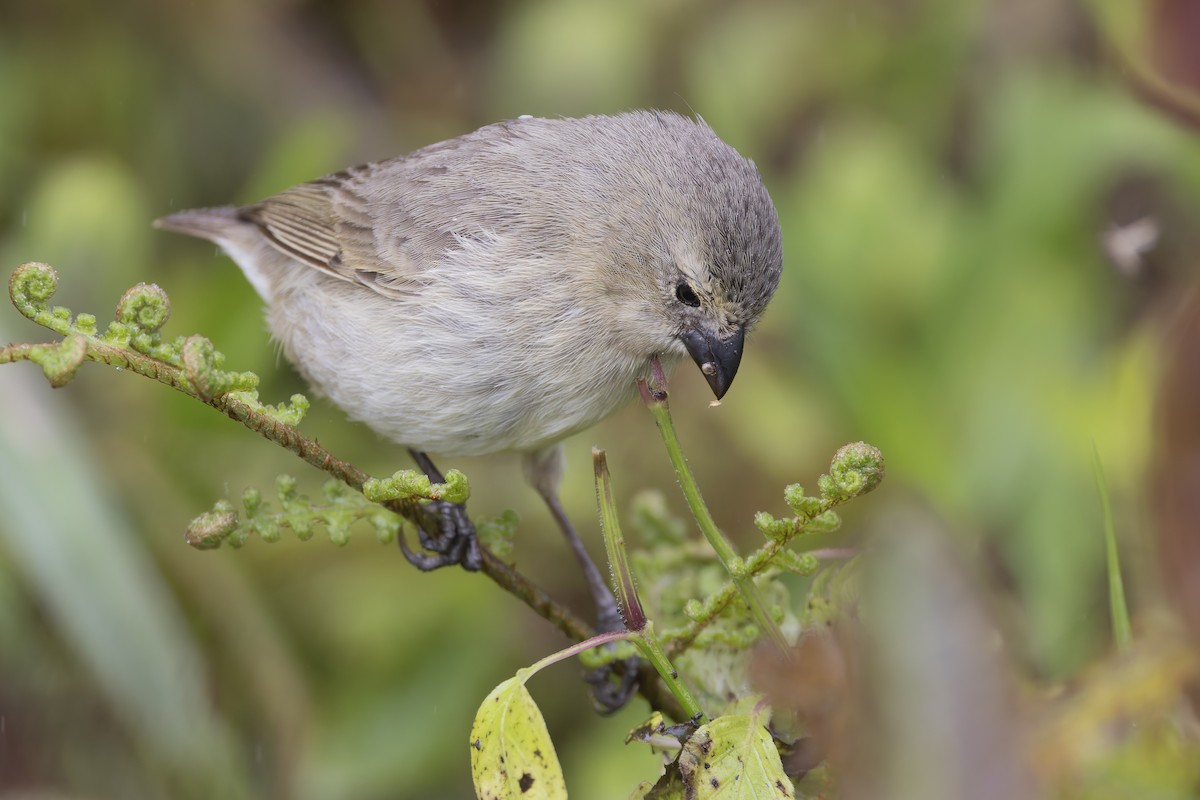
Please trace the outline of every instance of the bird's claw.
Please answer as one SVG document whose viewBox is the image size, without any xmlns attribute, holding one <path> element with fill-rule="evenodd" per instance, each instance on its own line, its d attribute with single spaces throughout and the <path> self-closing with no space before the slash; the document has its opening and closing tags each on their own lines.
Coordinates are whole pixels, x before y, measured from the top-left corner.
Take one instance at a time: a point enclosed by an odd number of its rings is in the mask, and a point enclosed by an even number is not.
<svg viewBox="0 0 1200 800">
<path fill-rule="evenodd" d="M 616 661 L 586 672 L 583 679 L 591 686 L 594 706 L 599 713 L 606 715 L 614 713 L 623 707 L 637 691 L 639 672 L 642 662 L 640 658 L 632 657 L 620 661 Z"/>
<path fill-rule="evenodd" d="M 447 566 L 460 565 L 469 571 L 478 571 L 482 565 L 482 557 L 475 529 L 462 505 L 439 500 L 430 503 L 439 522 L 439 535 L 434 535 L 418 524 L 418 541 L 422 550 L 416 551 L 409 548 L 403 534 L 397 538 L 403 554 L 408 561 L 422 571 L 431 571 Z"/>
<path fill-rule="evenodd" d="M 592 688 L 593 705 L 602 714 L 611 714 L 623 707 L 638 690 L 638 675 L 643 662 L 637 656 L 613 662 L 585 673 L 584 679 Z M 613 595 L 605 588 L 604 594 L 597 597 L 597 629 L 600 633 L 626 631 L 627 627 L 619 611 Z"/>
</svg>

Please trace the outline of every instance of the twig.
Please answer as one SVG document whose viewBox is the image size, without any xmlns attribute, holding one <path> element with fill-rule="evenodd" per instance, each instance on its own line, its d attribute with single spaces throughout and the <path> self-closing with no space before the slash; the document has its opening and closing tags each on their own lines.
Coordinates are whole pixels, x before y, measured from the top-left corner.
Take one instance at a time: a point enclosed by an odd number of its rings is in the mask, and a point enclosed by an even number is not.
<svg viewBox="0 0 1200 800">
<path fill-rule="evenodd" d="M 100 363 L 158 381 L 213 408 L 361 493 L 369 475 L 345 460 L 339 459 L 312 439 L 277 417 L 285 413 L 261 404 L 254 389 L 258 379 L 250 373 L 230 373 L 219 370 L 221 357 L 204 337 L 194 336 L 171 345 L 162 343 L 157 332 L 169 315 L 169 302 L 164 291 L 155 286 L 138 285 L 124 295 L 117 307 L 117 319 L 103 335 L 96 332 L 94 317 L 82 314 L 72 320 L 67 309 L 46 307 L 57 286 L 57 274 L 46 264 L 25 264 L 14 273 L 8 284 L 13 305 L 27 318 L 66 337 L 62 343 L 12 344 L 0 348 L 0 364 L 28 360 L 39 364 L 54 387 L 66 385 L 84 360 Z M 482 572 L 575 642 L 594 637 L 594 630 L 540 587 L 482 546 Z M 684 717 L 677 701 L 659 682 L 653 668 L 647 665 L 640 673 L 640 693 L 655 708 L 680 720 Z M 388 501 L 380 504 L 427 531 L 440 530 L 440 522 L 414 498 Z"/>
</svg>

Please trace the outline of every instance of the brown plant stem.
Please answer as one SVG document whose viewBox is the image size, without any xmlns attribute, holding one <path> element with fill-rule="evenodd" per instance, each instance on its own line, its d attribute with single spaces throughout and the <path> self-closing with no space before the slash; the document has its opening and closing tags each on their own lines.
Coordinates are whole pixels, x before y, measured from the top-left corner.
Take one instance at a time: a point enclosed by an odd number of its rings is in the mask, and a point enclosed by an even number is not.
<svg viewBox="0 0 1200 800">
<path fill-rule="evenodd" d="M 361 493 L 364 483 L 370 476 L 352 464 L 337 457 L 295 428 L 258 411 L 232 393 L 206 398 L 199 393 L 188 378 L 184 370 L 133 350 L 86 337 L 87 346 L 84 359 L 129 371 L 162 383 L 208 405 Z M 520 600 L 572 640 L 582 641 L 596 635 L 592 627 L 557 602 L 539 586 L 481 546 L 483 563 L 481 571 L 500 587 Z M 639 692 L 653 707 L 676 719 L 684 719 L 684 713 L 675 699 L 662 684 L 651 666 L 645 665 L 641 671 Z M 437 530 L 437 520 L 426 512 L 416 499 L 384 502 L 383 506 L 427 530 Z M 57 344 L 10 344 L 0 349 L 0 364 L 30 359 L 37 353 Z"/>
</svg>

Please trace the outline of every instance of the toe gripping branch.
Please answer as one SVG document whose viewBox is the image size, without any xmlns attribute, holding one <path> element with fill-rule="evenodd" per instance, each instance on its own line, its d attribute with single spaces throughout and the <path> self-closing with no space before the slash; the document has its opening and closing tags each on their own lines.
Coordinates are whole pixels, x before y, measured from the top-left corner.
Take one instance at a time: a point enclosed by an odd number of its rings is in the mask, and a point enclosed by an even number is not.
<svg viewBox="0 0 1200 800">
<path fill-rule="evenodd" d="M 482 558 L 475 527 L 467 515 L 464 503 L 454 503 L 444 500 L 433 500 L 428 508 L 432 513 L 427 515 L 428 522 L 418 525 L 418 541 L 424 553 L 410 549 L 402 532 L 397 538 L 404 557 L 421 571 L 432 571 L 446 566 L 461 565 L 469 571 L 479 571 L 482 566 Z M 445 478 L 425 452 L 410 450 L 413 459 L 432 483 L 445 483 Z M 437 524 L 437 534 L 432 530 L 435 519 Z"/>
<path fill-rule="evenodd" d="M 418 525 L 417 530 L 421 552 L 410 549 L 402 532 L 397 538 L 404 557 L 423 572 L 460 564 L 469 571 L 481 570 L 482 559 L 475 527 L 467 515 L 464 504 L 453 503 L 443 500 L 432 501 L 429 508 L 433 513 L 427 515 L 430 523 Z M 437 521 L 436 535 L 428 529 L 434 528 L 433 520 Z"/>
</svg>

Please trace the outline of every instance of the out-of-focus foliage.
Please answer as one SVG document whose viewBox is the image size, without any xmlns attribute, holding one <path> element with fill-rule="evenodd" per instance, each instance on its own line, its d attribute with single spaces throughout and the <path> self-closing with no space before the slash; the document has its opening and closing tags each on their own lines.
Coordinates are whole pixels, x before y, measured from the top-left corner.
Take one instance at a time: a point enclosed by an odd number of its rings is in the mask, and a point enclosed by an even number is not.
<svg viewBox="0 0 1200 800">
<path fill-rule="evenodd" d="M 749 343 L 737 384 L 720 409 L 709 409 L 702 377 L 682 370 L 671 386 L 681 440 L 720 525 L 750 543 L 755 510 L 780 512 L 779 487 L 823 470 L 828 453 L 846 441 L 871 440 L 889 459 L 888 484 L 847 514 L 845 529 L 894 537 L 940 532 L 970 565 L 896 549 L 867 582 L 879 650 L 863 649 L 886 722 L 868 754 L 837 751 L 849 714 L 815 715 L 835 769 L 903 743 L 877 760 L 913 796 L 954 797 L 956 775 L 912 770 L 921 760 L 1018 751 L 1020 733 L 1005 699 L 1019 693 L 1032 708 L 1057 685 L 1071 687 L 1067 702 L 1046 711 L 1034 774 L 1000 774 L 997 788 L 1037 778 L 1069 797 L 1184 795 L 1196 778 L 1168 723 L 1193 660 L 1145 634 L 1158 618 L 1142 479 L 1153 451 L 1158 476 L 1179 477 L 1150 427 L 1164 320 L 1189 285 L 1200 247 L 1200 148 L 1190 123 L 1196 32 L 1183 3 L 1038 0 L 539 2 L 90 2 L 9 0 L 0 14 L 0 275 L 34 259 L 59 268 L 65 305 L 95 309 L 141 279 L 168 289 L 178 330 L 204 332 L 237 368 L 257 371 L 269 403 L 306 390 L 268 343 L 257 299 L 235 268 L 206 245 L 150 230 L 154 216 L 191 206 L 250 200 L 360 160 L 389 156 L 516 114 L 602 113 L 649 105 L 696 112 L 759 165 L 782 216 L 786 262 L 781 290 Z M 180 537 L 194 515 L 288 471 L 313 495 L 324 479 L 210 410 L 141 381 L 91 369 L 54 393 L 31 366 L 0 368 L 0 791 L 107 797 L 464 797 L 471 791 L 464 737 L 479 701 L 505 675 L 564 644 L 553 630 L 484 581 L 451 570 L 423 576 L 368 536 L 336 549 L 319 540 L 196 553 Z M 555 670 L 534 686 L 574 797 L 612 799 L 659 772 L 654 756 L 619 744 L 645 708 L 598 720 L 572 670 Z M 522 519 L 512 558 L 559 594 L 587 607 L 573 561 L 510 459 L 447 462 L 471 476 L 473 512 L 489 517 L 515 507 Z M 683 510 L 645 410 L 634 407 L 570 441 L 565 505 L 600 553 L 586 452 L 604 446 L 619 487 L 659 487 Z M 1110 664 L 1103 525 L 1091 464 L 1093 442 L 1105 470 L 1134 618 L 1134 650 L 1121 670 Z M 401 453 L 318 400 L 302 428 L 373 475 L 407 466 Z M 0 341 L 42 339 L 14 313 L 0 314 Z M 909 738 L 904 722 L 923 715 L 951 726 Z M 1183 501 L 1171 506 L 1171 531 L 1196 530 Z M 797 683 L 849 690 L 816 667 Z M 1134 713 L 1159 714 L 1123 739 L 1120 723 Z M 955 726 L 992 726 L 983 736 L 954 738 Z M 1198 572 L 1178 559 L 1178 589 Z M 1186 347 L 1175 346 L 1173 363 L 1186 378 Z M 1003 655 L 981 656 L 972 643 L 995 643 Z M 1172 538 L 1164 546 L 1185 557 L 1196 549 Z"/>
</svg>

